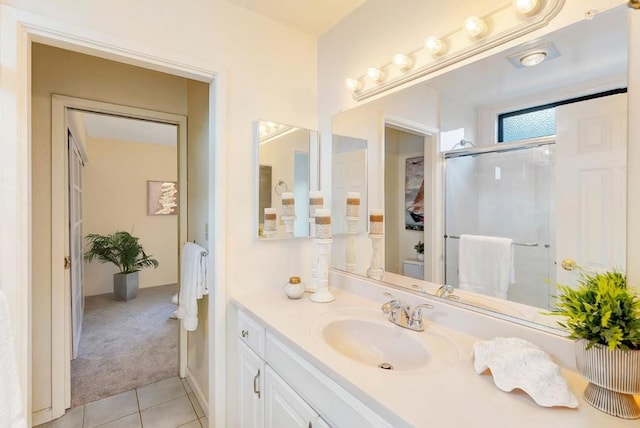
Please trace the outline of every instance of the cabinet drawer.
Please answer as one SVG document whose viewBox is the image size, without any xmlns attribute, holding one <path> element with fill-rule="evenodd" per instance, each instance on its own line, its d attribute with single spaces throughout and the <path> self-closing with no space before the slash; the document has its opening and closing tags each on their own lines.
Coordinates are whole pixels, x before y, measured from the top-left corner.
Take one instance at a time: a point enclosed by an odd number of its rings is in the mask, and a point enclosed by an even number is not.
<svg viewBox="0 0 640 428">
<path fill-rule="evenodd" d="M 241 310 L 238 310 L 238 338 L 245 343 L 264 360 L 265 352 L 265 329 L 257 322 Z"/>
</svg>

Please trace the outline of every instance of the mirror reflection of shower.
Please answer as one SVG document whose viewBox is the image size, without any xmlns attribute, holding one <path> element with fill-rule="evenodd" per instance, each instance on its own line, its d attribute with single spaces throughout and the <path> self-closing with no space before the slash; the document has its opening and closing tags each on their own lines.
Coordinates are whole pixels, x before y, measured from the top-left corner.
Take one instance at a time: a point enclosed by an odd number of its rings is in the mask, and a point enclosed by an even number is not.
<svg viewBox="0 0 640 428">
<path fill-rule="evenodd" d="M 447 153 L 445 178 L 446 284 L 459 285 L 458 277 L 460 236 L 464 234 L 513 239 L 513 281 L 509 286 L 507 296 L 509 300 L 545 308 L 549 308 L 551 291 L 547 281 L 554 280 L 555 217 L 554 196 L 554 163 L 555 141 L 546 139 L 540 142 L 507 144 L 469 150 L 459 153 Z M 468 259 L 464 263 L 474 263 Z"/>
</svg>

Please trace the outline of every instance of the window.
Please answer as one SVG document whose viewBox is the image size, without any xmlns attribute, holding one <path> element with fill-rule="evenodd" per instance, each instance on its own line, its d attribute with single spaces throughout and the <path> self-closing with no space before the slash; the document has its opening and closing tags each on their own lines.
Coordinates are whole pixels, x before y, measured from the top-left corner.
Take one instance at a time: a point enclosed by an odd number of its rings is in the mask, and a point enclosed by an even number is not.
<svg viewBox="0 0 640 428">
<path fill-rule="evenodd" d="M 505 113 L 498 116 L 498 143 L 509 142 L 532 138 L 536 138 L 555 135 L 556 131 L 556 124 L 555 115 L 557 106 L 573 103 L 615 94 L 624 93 L 628 92 L 626 88 L 612 90 L 570 99 L 516 111 Z"/>
</svg>

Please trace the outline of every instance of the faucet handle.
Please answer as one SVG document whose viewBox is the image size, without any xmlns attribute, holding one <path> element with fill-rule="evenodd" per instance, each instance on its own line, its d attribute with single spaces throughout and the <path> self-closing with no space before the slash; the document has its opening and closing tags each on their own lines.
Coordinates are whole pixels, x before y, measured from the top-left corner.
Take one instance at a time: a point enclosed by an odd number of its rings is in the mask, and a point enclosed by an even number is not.
<svg viewBox="0 0 640 428">
<path fill-rule="evenodd" d="M 412 315 L 409 324 L 409 328 L 410 328 L 416 331 L 423 331 L 424 327 L 422 319 L 422 315 L 421 308 L 433 309 L 433 306 L 429 304 L 419 304 L 414 307 Z"/>
<path fill-rule="evenodd" d="M 409 305 L 395 298 L 392 294 L 387 292 L 383 292 L 383 295 L 390 298 L 391 300 L 383 304 L 381 308 L 384 313 L 387 314 L 392 313 L 396 309 L 401 308 L 408 312 L 409 310 Z"/>
</svg>

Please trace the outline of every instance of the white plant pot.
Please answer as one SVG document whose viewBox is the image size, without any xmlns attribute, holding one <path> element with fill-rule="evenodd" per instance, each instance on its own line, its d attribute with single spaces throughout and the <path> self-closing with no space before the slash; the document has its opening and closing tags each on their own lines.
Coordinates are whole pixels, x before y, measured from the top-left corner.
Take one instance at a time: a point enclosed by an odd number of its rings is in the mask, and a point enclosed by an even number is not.
<svg viewBox="0 0 640 428">
<path fill-rule="evenodd" d="M 581 340 L 576 343 L 576 363 L 578 371 L 590 382 L 584 392 L 585 401 L 597 409 L 614 416 L 627 419 L 640 419 L 640 409 L 635 400 L 633 394 L 640 394 L 640 350 L 625 351 L 619 350 L 610 351 L 607 347 L 599 345 L 594 346 L 587 351 L 586 346 L 589 341 Z"/>
<path fill-rule="evenodd" d="M 420 261 L 424 261 L 424 253 L 418 253 L 417 256 L 418 260 Z"/>
</svg>

